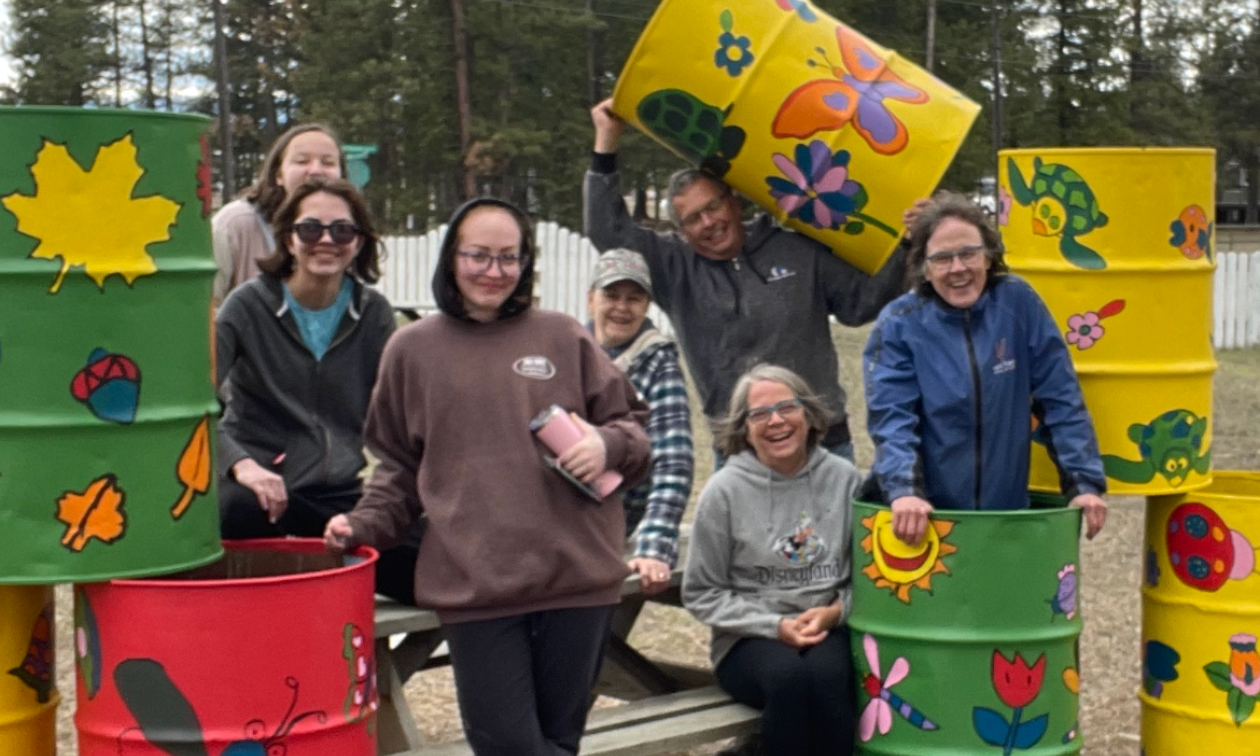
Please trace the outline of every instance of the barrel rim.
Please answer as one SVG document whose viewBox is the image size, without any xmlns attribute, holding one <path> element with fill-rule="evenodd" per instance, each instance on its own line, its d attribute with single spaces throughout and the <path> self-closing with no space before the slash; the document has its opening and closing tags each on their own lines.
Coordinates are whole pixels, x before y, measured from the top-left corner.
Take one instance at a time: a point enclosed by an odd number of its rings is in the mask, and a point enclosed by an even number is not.
<svg viewBox="0 0 1260 756">
<path fill-rule="evenodd" d="M 0 577 L 0 588 L 49 585 L 64 583 L 104 583 L 127 580 L 149 583 L 148 577 L 157 577 L 204 566 L 221 558 L 224 552 L 221 546 L 208 555 L 184 562 L 171 564 L 149 565 L 133 569 L 115 570 L 103 570 L 99 572 L 85 573 L 66 571 L 55 574 L 20 575 Z M 183 581 L 186 586 L 190 581 Z"/>
<path fill-rule="evenodd" d="M 209 125 L 212 119 L 208 116 L 192 113 L 180 113 L 143 109 L 89 108 L 74 106 L 42 105 L 13 105 L 11 106 L 0 106 L 0 118 L 11 115 L 56 116 L 75 114 L 96 116 L 133 118 L 139 115 L 146 120 L 173 120 L 193 122 Z"/>
<path fill-rule="evenodd" d="M 344 575 L 360 570 L 373 568 L 379 557 L 379 552 L 370 546 L 360 545 L 347 552 L 347 556 L 362 556 L 363 561 L 329 569 L 276 576 L 216 579 L 140 579 L 120 578 L 107 581 L 108 586 L 121 588 L 194 589 L 288 585 Z M 321 553 L 327 551 L 321 538 L 269 538 L 268 539 L 224 540 L 222 554 L 231 551 L 255 551 L 268 550 L 307 553 Z"/>
<path fill-rule="evenodd" d="M 968 518 L 986 519 L 1022 517 L 1029 518 L 1066 515 L 1079 517 L 1081 509 L 1064 505 L 1048 506 L 1038 508 L 1030 506 L 1025 508 L 1004 510 L 980 510 L 934 509 L 930 516 L 934 518 L 953 518 L 957 516 Z M 855 498 L 853 502 L 855 507 L 862 507 L 870 511 L 891 510 L 888 505 L 870 502 Z M 1041 497 L 1062 498 L 1057 492 L 1035 491 L 1030 489 L 1030 494 Z"/>
<path fill-rule="evenodd" d="M 1260 486 L 1260 471 L 1236 470 L 1213 470 L 1208 481 L 1202 485 L 1191 489 L 1163 494 L 1151 494 L 1147 498 L 1161 500 L 1181 497 L 1188 493 L 1195 493 L 1229 501 L 1256 500 L 1258 496 L 1235 493 L 1215 492 L 1208 489 L 1222 479 L 1236 481 L 1246 481 L 1254 483 Z"/>
<path fill-rule="evenodd" d="M 1019 155 L 1094 155 L 1121 154 L 1125 155 L 1146 154 L 1171 155 L 1216 155 L 1216 148 L 1209 146 L 1154 147 L 1140 146 L 1093 146 L 1086 147 L 1006 148 L 998 151 L 999 157 L 1006 155 L 1014 156 Z"/>
</svg>

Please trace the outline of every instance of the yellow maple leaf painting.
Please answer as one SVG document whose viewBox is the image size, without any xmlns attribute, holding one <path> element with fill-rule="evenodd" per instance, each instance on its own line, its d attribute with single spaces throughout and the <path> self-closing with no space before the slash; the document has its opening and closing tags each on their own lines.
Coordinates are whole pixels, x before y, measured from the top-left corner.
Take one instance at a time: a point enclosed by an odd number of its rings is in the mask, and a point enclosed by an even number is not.
<svg viewBox="0 0 1260 756">
<path fill-rule="evenodd" d="M 131 193 L 144 172 L 136 159 L 136 148 L 129 134 L 114 142 L 100 147 L 89 171 L 80 167 L 64 145 L 45 140 L 30 171 L 37 189 L 32 197 L 15 192 L 0 199 L 0 203 L 18 218 L 18 231 L 41 241 L 29 257 L 61 261 L 61 268 L 48 291 L 56 294 L 70 268 L 78 266 L 103 290 L 104 278 L 117 273 L 130 285 L 139 277 L 157 273 L 157 266 L 145 248 L 152 243 L 166 241 L 181 205 L 161 195 L 133 198 Z"/>
</svg>

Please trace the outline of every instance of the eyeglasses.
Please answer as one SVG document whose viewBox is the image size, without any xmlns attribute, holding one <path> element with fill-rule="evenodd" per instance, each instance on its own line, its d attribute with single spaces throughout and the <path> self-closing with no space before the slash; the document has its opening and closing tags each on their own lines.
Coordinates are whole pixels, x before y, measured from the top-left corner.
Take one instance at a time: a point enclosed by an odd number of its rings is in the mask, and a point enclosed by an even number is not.
<svg viewBox="0 0 1260 756">
<path fill-rule="evenodd" d="M 467 251 L 457 251 L 457 255 L 468 261 L 475 271 L 482 272 L 490 270 L 493 265 L 497 263 L 501 272 L 506 273 L 518 270 L 528 259 L 527 255 L 513 254 L 492 255 L 482 251 L 473 252 Z"/>
<path fill-rule="evenodd" d="M 314 244 L 320 242 L 326 230 L 330 238 L 334 244 L 342 245 L 351 243 L 362 234 L 362 230 L 357 226 L 347 221 L 336 221 L 330 224 L 323 224 L 313 220 L 304 220 L 293 225 L 293 231 L 301 242 L 308 244 Z"/>
<path fill-rule="evenodd" d="M 969 245 L 958 249 L 935 252 L 926 257 L 926 262 L 928 266 L 937 271 L 944 271 L 950 268 L 954 259 L 958 259 L 965 267 L 974 267 L 979 265 L 986 255 L 986 249 L 984 245 Z"/>
<path fill-rule="evenodd" d="M 746 411 L 745 418 L 750 425 L 761 425 L 767 423 L 776 412 L 784 419 L 795 417 L 803 411 L 803 404 L 799 398 L 794 398 L 776 403 L 776 405 L 751 408 Z"/>
<path fill-rule="evenodd" d="M 729 188 L 725 189 L 716 197 L 697 210 L 680 219 L 680 226 L 688 229 L 693 228 L 699 224 L 705 215 L 712 215 L 719 211 L 731 194 Z"/>
</svg>

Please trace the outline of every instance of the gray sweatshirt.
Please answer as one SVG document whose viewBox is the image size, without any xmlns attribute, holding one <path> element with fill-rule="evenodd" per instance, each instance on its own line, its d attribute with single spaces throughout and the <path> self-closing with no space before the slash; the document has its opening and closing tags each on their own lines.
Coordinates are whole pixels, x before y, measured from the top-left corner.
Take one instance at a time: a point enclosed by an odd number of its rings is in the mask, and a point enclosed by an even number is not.
<svg viewBox="0 0 1260 756">
<path fill-rule="evenodd" d="M 816 446 L 803 470 L 788 478 L 763 465 L 750 450 L 738 454 L 710 478 L 700 495 L 682 586 L 683 605 L 700 621 L 713 627 L 711 658 L 715 667 L 739 639 L 746 637 L 777 638 L 779 621 L 811 608 L 829 605 L 839 597 L 842 605 L 841 622 L 848 620 L 851 596 L 851 506 L 860 482 L 860 474 L 851 463 Z"/>
<path fill-rule="evenodd" d="M 802 376 L 833 413 L 832 428 L 824 442 L 830 446 L 849 441 L 844 390 L 839 383 L 839 364 L 831 336 L 829 314 L 845 325 L 856 326 L 872 321 L 884 305 L 903 291 L 905 253 L 901 247 L 876 276 L 869 276 L 835 256 L 827 247 L 805 236 L 780 228 L 769 215 L 761 214 L 746 224 L 746 244 L 735 259 L 718 261 L 701 256 L 677 233 L 660 234 L 636 224 L 626 210 L 618 174 L 587 172 L 584 187 L 585 232 L 600 251 L 622 246 L 640 252 L 650 266 L 654 301 L 671 319 L 707 416 L 712 421 L 725 413 L 736 379 L 760 361 L 783 366 Z"/>
</svg>

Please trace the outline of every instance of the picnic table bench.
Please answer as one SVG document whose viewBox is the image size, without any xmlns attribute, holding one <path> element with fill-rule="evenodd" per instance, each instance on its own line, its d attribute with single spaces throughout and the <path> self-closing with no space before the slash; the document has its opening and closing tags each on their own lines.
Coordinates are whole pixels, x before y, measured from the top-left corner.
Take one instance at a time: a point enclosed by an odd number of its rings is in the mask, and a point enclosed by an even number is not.
<svg viewBox="0 0 1260 756">
<path fill-rule="evenodd" d="M 649 659 L 631 646 L 627 639 L 646 601 L 680 606 L 681 570 L 675 568 L 667 591 L 651 596 L 643 593 L 637 575 L 629 576 L 623 585 L 623 597 L 614 616 L 612 631 L 596 692 L 631 702 L 624 705 L 597 709 L 590 714 L 580 752 L 592 756 L 648 756 L 678 751 L 716 740 L 758 731 L 761 712 L 733 701 L 717 687 L 710 670 Z M 376 605 L 376 652 L 380 705 L 378 712 L 378 747 L 380 756 L 471 756 L 471 751 L 465 741 L 426 746 L 404 697 L 403 686 L 414 673 L 450 662 L 446 655 L 433 656 L 443 642 L 440 623 L 435 613 L 378 597 Z M 391 636 L 406 635 L 396 646 L 391 647 Z"/>
</svg>

